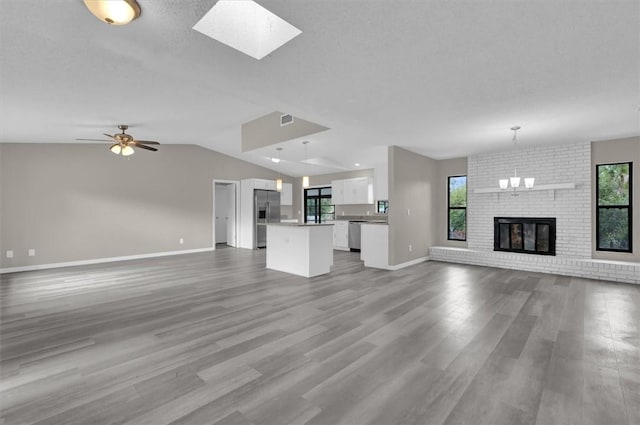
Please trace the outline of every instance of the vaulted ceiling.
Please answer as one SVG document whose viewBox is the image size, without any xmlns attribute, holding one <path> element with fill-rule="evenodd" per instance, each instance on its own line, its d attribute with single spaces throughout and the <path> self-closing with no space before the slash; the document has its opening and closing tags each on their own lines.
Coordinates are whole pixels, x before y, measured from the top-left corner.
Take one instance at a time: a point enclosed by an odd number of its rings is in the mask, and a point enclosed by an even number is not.
<svg viewBox="0 0 640 425">
<path fill-rule="evenodd" d="M 138 0 L 143 14 L 127 26 L 111 27 L 94 18 L 81 1 L 4 0 L 0 1 L 0 142 L 78 143 L 75 138 L 92 138 L 117 131 L 116 124 L 130 124 L 129 133 L 138 138 L 177 144 L 195 144 L 293 175 L 304 173 L 302 140 L 308 140 L 309 173 L 317 174 L 374 165 L 391 144 L 438 159 L 513 148 L 509 127 L 520 124 L 519 146 L 559 144 L 640 135 L 640 3 L 636 0 L 591 1 L 445 0 L 258 0 L 258 3 L 302 30 L 302 34 L 259 61 L 217 42 L 191 28 L 215 4 L 215 0 Z M 279 110 L 330 128 L 331 130 L 246 152 L 241 152 L 240 125 Z M 268 158 L 276 155 L 276 146 L 283 147 L 281 164 L 273 164 Z"/>
</svg>

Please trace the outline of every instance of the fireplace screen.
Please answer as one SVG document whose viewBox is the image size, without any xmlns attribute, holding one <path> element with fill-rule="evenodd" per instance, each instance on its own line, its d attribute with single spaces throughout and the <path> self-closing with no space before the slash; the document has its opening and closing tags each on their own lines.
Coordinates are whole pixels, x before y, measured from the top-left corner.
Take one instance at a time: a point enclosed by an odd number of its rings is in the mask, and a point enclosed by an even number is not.
<svg viewBox="0 0 640 425">
<path fill-rule="evenodd" d="M 555 255 L 556 218 L 528 218 L 494 217 L 494 251 L 504 251 L 543 255 Z"/>
</svg>

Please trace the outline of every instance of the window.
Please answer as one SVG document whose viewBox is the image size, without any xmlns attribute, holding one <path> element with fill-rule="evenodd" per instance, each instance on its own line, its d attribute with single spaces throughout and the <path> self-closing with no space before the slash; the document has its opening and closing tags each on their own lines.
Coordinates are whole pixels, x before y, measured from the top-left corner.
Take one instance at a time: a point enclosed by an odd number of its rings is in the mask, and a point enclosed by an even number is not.
<svg viewBox="0 0 640 425">
<path fill-rule="evenodd" d="M 335 218 L 335 206 L 331 204 L 331 187 L 325 187 L 321 188 L 305 189 L 304 192 L 305 216 L 305 223 L 321 223 Z"/>
<path fill-rule="evenodd" d="M 602 251 L 632 252 L 632 174 L 632 162 L 625 163 L 605 164 L 596 165 L 596 242 L 596 249 Z"/>
<path fill-rule="evenodd" d="M 467 176 L 449 176 L 448 181 L 448 240 L 453 240 L 466 241 L 466 227 L 467 205 Z"/>
<path fill-rule="evenodd" d="M 388 214 L 389 202 L 388 200 L 380 200 L 378 201 L 377 202 L 377 213 L 380 214 Z"/>
</svg>

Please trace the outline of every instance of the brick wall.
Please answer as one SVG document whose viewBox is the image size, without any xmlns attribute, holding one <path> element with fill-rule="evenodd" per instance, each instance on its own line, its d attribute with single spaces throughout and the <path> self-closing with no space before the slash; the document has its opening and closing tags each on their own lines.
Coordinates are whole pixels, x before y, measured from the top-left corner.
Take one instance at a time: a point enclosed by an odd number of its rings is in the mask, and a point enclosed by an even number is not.
<svg viewBox="0 0 640 425">
<path fill-rule="evenodd" d="M 566 275 L 640 284 L 640 264 L 591 259 L 592 228 L 591 223 L 591 143 L 574 144 L 523 149 L 518 148 L 505 152 L 475 155 L 468 158 L 468 203 L 467 248 L 430 247 L 430 259 L 434 260 Z M 556 256 L 544 256 L 493 251 L 493 218 L 498 216 L 511 217 L 556 217 Z M 523 188 L 515 198 L 510 191 L 495 193 L 475 193 L 474 189 L 498 188 L 498 179 L 512 177 L 515 166 L 520 177 L 535 177 L 537 186 L 559 183 L 575 183 L 575 189 L 562 189 L 551 191 L 527 191 Z"/>
<path fill-rule="evenodd" d="M 591 176 L 590 143 L 575 144 L 527 149 L 516 149 L 506 152 L 469 156 L 468 161 L 468 229 L 467 242 L 470 249 L 493 251 L 493 218 L 497 216 L 514 217 L 555 217 L 557 225 L 556 252 L 558 257 L 591 258 Z M 558 183 L 575 183 L 577 188 L 551 191 L 527 191 L 523 189 L 519 192 L 519 196 L 513 196 L 511 191 L 499 193 L 474 193 L 474 189 L 483 188 L 498 188 L 498 179 L 511 177 L 516 167 L 518 175 L 524 177 L 535 177 L 537 186 Z"/>
</svg>

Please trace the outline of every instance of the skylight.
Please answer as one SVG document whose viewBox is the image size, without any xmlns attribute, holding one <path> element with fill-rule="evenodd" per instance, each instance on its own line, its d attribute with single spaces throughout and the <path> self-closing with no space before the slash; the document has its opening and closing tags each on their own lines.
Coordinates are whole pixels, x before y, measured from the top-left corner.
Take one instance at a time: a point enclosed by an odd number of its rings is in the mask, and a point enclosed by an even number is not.
<svg viewBox="0 0 640 425">
<path fill-rule="evenodd" d="M 293 26 L 281 18 L 251 0 L 219 0 L 195 25 L 193 29 L 254 58 L 259 60 L 299 35 L 302 31 Z"/>
</svg>

